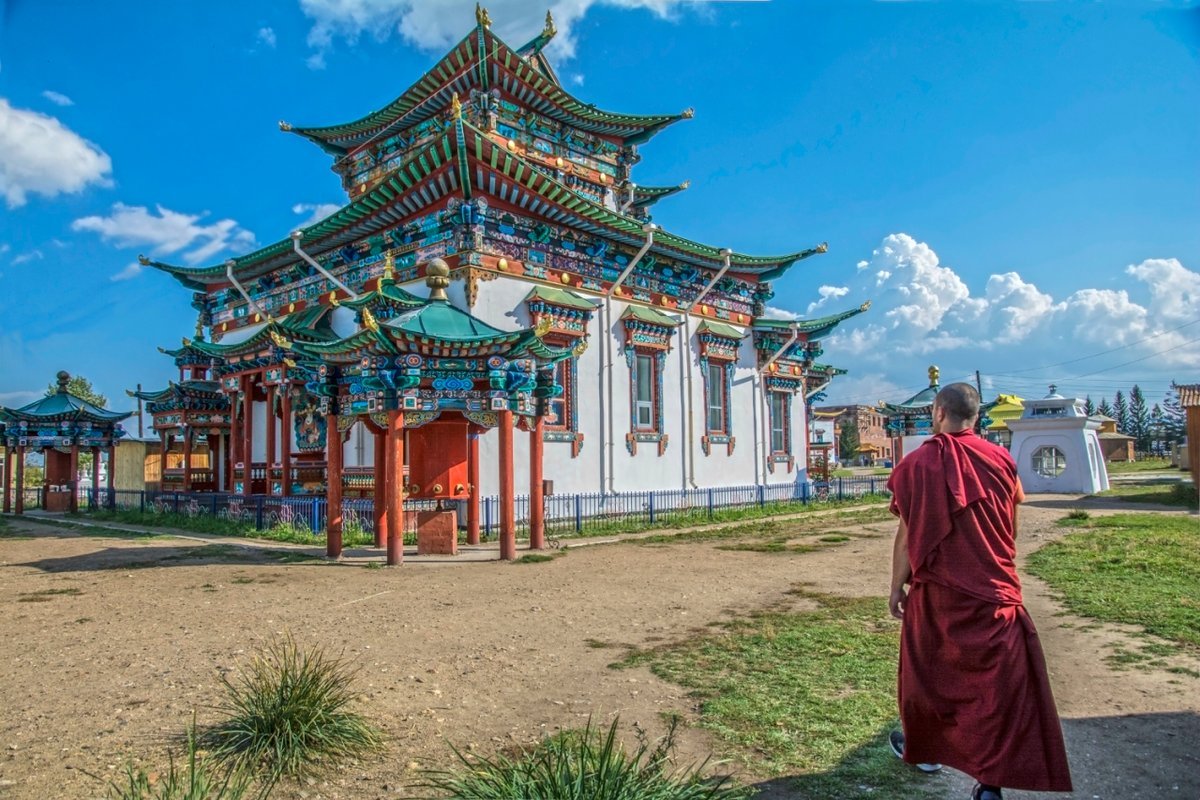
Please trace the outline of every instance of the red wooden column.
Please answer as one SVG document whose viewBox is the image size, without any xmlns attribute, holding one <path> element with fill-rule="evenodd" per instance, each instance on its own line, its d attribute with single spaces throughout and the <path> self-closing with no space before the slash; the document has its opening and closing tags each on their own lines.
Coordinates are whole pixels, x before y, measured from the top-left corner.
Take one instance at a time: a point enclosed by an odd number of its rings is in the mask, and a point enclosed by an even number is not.
<svg viewBox="0 0 1200 800">
<path fill-rule="evenodd" d="M 280 444 L 281 454 L 280 460 L 282 469 L 283 479 L 282 491 L 284 496 L 290 496 L 292 483 L 291 468 L 291 451 L 293 431 L 290 384 L 285 382 L 281 387 L 282 391 L 281 406 L 281 440 Z"/>
<path fill-rule="evenodd" d="M 544 549 L 545 545 L 544 497 L 543 486 L 543 451 L 544 417 L 540 414 L 535 416 L 530 432 L 530 484 L 529 499 L 530 549 L 537 550 Z"/>
<path fill-rule="evenodd" d="M 471 545 L 478 545 L 480 541 L 480 497 L 481 493 L 480 478 L 479 443 L 480 431 L 472 426 L 468 434 L 468 482 L 470 486 L 470 493 L 468 501 L 467 543 Z"/>
<path fill-rule="evenodd" d="M 182 430 L 183 436 L 183 462 L 184 466 L 183 487 L 183 492 L 190 492 L 192 487 L 192 446 L 193 432 L 190 425 L 186 425 Z"/>
<path fill-rule="evenodd" d="M 92 482 L 91 480 L 93 503 L 96 508 L 101 508 L 99 489 L 100 448 L 96 446 L 91 447 L 92 459 Z"/>
<path fill-rule="evenodd" d="M 343 513 L 342 509 L 343 477 L 343 446 L 341 434 L 337 427 L 336 400 L 331 400 L 331 410 L 326 419 L 327 456 L 326 461 L 327 495 L 327 523 L 326 527 L 327 545 L 327 558 L 340 558 L 342 551 Z"/>
<path fill-rule="evenodd" d="M 115 442 L 107 448 L 108 458 L 108 465 L 106 473 L 106 483 L 108 507 L 115 509 L 116 505 L 115 500 L 114 486 L 115 470 L 115 457 L 116 447 Z"/>
<path fill-rule="evenodd" d="M 388 535 L 387 529 L 388 511 L 388 484 L 387 463 L 388 433 L 387 428 L 374 432 L 374 481 L 373 504 L 374 528 L 374 546 L 378 549 L 386 546 Z"/>
<path fill-rule="evenodd" d="M 229 466 L 226 473 L 226 491 L 233 493 L 235 488 L 235 472 L 240 453 L 241 428 L 238 410 L 238 396 L 236 392 L 230 395 L 230 428 L 228 434 L 228 462 Z"/>
<path fill-rule="evenodd" d="M 71 514 L 78 513 L 78 482 L 79 460 L 79 452 L 78 443 L 74 442 L 71 447 L 69 466 L 69 474 L 70 478 L 69 482 L 70 492 L 68 509 Z"/>
<path fill-rule="evenodd" d="M 515 525 L 515 495 L 513 457 L 514 434 L 513 429 L 513 415 L 511 410 L 506 409 L 499 412 L 499 469 L 500 497 L 499 501 L 500 541 L 500 560 L 513 560 L 516 556 Z"/>
<path fill-rule="evenodd" d="M 392 566 L 400 565 L 403 561 L 403 542 L 405 489 L 403 472 L 404 456 L 404 433 L 405 421 L 403 411 L 389 411 L 388 416 L 386 471 L 387 505 L 387 565 Z"/>
<path fill-rule="evenodd" d="M 15 475 L 16 479 L 15 496 L 15 512 L 18 516 L 24 513 L 24 474 L 25 452 L 24 446 L 18 445 L 16 455 Z"/>
<path fill-rule="evenodd" d="M 268 495 L 272 494 L 272 477 L 276 454 L 276 416 L 274 412 L 274 406 L 276 387 L 272 386 L 267 389 L 266 443 L 266 486 L 265 491 Z"/>
<path fill-rule="evenodd" d="M 3 475 L 3 497 L 2 506 L 4 514 L 12 512 L 12 498 L 11 493 L 13 466 L 13 460 L 15 456 L 15 452 L 13 448 L 5 445 L 5 459 Z"/>
<path fill-rule="evenodd" d="M 247 375 L 242 378 L 244 393 L 242 432 L 242 458 L 244 466 L 243 473 L 243 495 L 249 499 L 252 493 L 253 416 L 254 381 L 251 375 Z"/>
</svg>

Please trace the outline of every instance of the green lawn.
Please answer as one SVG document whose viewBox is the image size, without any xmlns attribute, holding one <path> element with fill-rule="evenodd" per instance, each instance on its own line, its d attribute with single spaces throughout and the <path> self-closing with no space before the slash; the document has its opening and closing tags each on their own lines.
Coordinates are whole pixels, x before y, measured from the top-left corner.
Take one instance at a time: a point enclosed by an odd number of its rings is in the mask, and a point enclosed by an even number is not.
<svg viewBox="0 0 1200 800">
<path fill-rule="evenodd" d="M 896 760 L 886 746 L 886 734 L 896 723 L 895 687 L 899 625 L 889 618 L 882 598 L 843 598 L 797 591 L 817 603 L 816 610 L 801 612 L 767 612 L 725 624 L 722 630 L 663 647 L 633 653 L 616 667 L 646 664 L 657 676 L 687 688 L 700 705 L 700 724 L 724 742 L 715 757 L 731 759 L 767 776 L 787 776 L 798 798 L 833 798 L 920 797 L 931 779 Z"/>
<path fill-rule="evenodd" d="M 1146 458 L 1136 461 L 1115 461 L 1106 463 L 1106 467 L 1109 474 L 1122 474 L 1152 471 L 1173 470 L 1178 469 L 1172 466 L 1169 460 L 1164 458 Z"/>
<path fill-rule="evenodd" d="M 1108 490 L 1097 493 L 1095 497 L 1118 497 L 1132 502 L 1149 503 L 1195 508 L 1197 504 L 1197 490 L 1189 483 L 1171 480 L 1160 481 L 1156 480 L 1147 480 L 1134 483 L 1116 485 Z"/>
<path fill-rule="evenodd" d="M 1191 515 L 1125 514 L 1078 520 L 1065 520 L 1061 522 L 1078 529 L 1061 540 L 1047 545 L 1028 557 L 1028 570 L 1047 582 L 1072 612 L 1107 622 L 1141 625 L 1147 632 L 1175 644 L 1179 649 L 1200 654 L 1200 520 Z"/>
</svg>

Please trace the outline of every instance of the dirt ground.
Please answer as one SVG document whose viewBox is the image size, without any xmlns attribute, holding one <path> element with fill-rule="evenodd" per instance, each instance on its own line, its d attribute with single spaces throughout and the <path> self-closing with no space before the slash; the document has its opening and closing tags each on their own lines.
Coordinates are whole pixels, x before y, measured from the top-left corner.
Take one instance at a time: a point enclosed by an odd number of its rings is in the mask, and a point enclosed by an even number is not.
<svg viewBox="0 0 1200 800">
<path fill-rule="evenodd" d="M 715 550 L 713 543 L 585 546 L 547 563 L 514 564 L 480 561 L 414 564 L 395 569 L 368 569 L 364 561 L 285 563 L 255 548 L 223 548 L 214 556 L 196 557 L 197 541 L 161 538 L 142 540 L 81 536 L 77 530 L 11 520 L 0 555 L 0 799 L 99 798 L 130 757 L 163 765 L 167 745 L 196 717 L 204 725 L 220 695 L 219 675 L 234 670 L 274 635 L 291 632 L 300 644 L 321 644 L 361 665 L 362 712 L 384 728 L 391 741 L 384 755 L 303 787 L 287 787 L 278 797 L 387 798 L 412 796 L 420 769 L 453 764 L 448 743 L 483 753 L 534 740 L 560 727 L 580 727 L 591 717 L 606 724 L 613 714 L 661 733 L 660 711 L 696 712 L 683 690 L 654 678 L 647 670 L 611 670 L 622 650 L 596 644 L 645 646 L 688 636 L 732 615 L 797 602 L 787 591 L 802 583 L 833 594 L 886 595 L 893 524 L 861 525 L 866 536 L 814 553 L 781 554 Z M 1041 583 L 1026 576 L 1026 603 L 1041 632 L 1066 736 L 1079 799 L 1200 798 L 1200 679 L 1159 670 L 1114 671 L 1103 660 L 1129 633 L 1063 614 Z M 1039 495 L 1023 512 L 1020 546 L 1027 552 L 1063 534 L 1053 523 L 1074 506 L 1102 513 L 1113 504 Z M 680 758 L 688 762 L 719 748 L 704 732 L 688 726 L 680 741 Z M 930 779 L 943 798 L 966 798 L 968 778 L 946 770 Z M 1011 791 L 1012 800 L 1061 796 Z"/>
</svg>

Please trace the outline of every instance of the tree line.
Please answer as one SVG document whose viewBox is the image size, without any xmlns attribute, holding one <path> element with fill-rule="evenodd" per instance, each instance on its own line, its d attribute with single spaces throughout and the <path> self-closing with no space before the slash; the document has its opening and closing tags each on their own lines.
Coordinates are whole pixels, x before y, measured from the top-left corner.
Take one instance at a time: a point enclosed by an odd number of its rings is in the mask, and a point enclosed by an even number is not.
<svg viewBox="0 0 1200 800">
<path fill-rule="evenodd" d="M 1135 383 L 1127 395 L 1118 389 L 1111 404 L 1103 396 L 1097 406 L 1089 396 L 1085 398 L 1085 411 L 1090 415 L 1100 414 L 1115 419 L 1117 432 L 1133 437 L 1136 451 L 1164 455 L 1170 446 L 1178 445 L 1185 437 L 1185 414 L 1179 400 L 1177 385 L 1173 382 L 1162 403 L 1149 406 L 1140 387 Z"/>
</svg>

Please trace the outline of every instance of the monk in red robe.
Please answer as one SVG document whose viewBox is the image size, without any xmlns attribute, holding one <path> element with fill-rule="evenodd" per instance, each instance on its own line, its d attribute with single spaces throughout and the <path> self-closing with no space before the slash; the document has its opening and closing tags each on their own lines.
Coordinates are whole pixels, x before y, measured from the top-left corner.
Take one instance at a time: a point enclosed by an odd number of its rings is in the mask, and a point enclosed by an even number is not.
<svg viewBox="0 0 1200 800">
<path fill-rule="evenodd" d="M 887 485 L 893 496 L 891 510 L 901 518 L 893 556 L 890 610 L 902 623 L 898 689 L 904 760 L 912 764 L 947 764 L 977 779 L 974 800 L 1002 800 L 1002 787 L 1039 791 L 1071 791 L 1072 785 L 1060 724 L 1048 680 L 1043 652 L 1033 623 L 1022 604 L 1021 586 L 1014 566 L 1017 506 L 1025 498 L 1013 460 L 1007 451 L 978 437 L 972 429 L 979 412 L 979 394 L 969 384 L 955 383 L 940 390 L 933 405 L 933 437 L 900 461 Z"/>
</svg>

